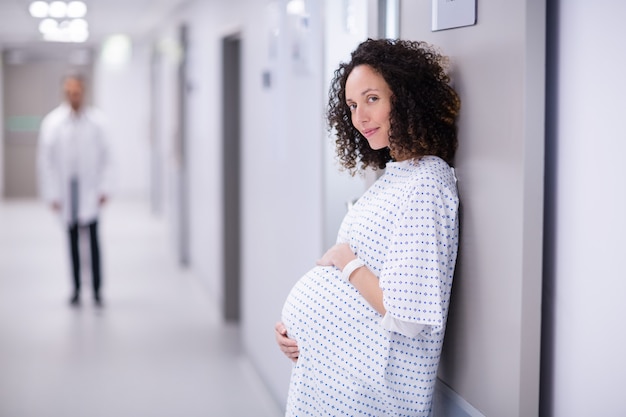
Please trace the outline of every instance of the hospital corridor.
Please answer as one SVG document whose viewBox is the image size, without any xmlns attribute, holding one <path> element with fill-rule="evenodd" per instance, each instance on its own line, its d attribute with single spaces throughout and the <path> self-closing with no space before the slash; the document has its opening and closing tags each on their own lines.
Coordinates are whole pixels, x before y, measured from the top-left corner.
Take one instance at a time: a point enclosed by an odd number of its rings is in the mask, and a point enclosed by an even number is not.
<svg viewBox="0 0 626 417">
<path fill-rule="evenodd" d="M 113 199 L 103 215 L 101 233 L 102 257 L 104 261 L 103 304 L 100 308 L 92 301 L 89 274 L 84 274 L 80 306 L 70 306 L 71 283 L 65 231 L 47 207 L 38 201 L 5 201 L 0 204 L 0 396 L 0 417 L 77 417 L 190 416 L 277 417 L 283 414 L 244 355 L 237 327 L 223 322 L 215 305 L 193 273 L 179 267 L 168 254 L 169 244 L 164 223 L 151 214 L 147 202 L 135 199 L 119 200 Z"/>
<path fill-rule="evenodd" d="M 624 129 L 626 1 L 613 0 L 39 0 L 0 0 L 0 417 L 299 417 L 414 416 L 443 417 L 625 417 L 622 379 L 626 372 L 624 237 L 626 233 L 626 143 Z M 75 302 L 76 266 L 81 266 L 79 302 Z"/>
</svg>

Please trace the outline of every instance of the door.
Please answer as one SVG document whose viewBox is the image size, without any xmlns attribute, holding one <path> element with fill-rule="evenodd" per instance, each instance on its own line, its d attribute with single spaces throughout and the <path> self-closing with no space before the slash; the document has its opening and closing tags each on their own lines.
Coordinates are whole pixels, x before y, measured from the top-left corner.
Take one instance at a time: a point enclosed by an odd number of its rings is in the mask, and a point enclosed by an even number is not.
<svg viewBox="0 0 626 417">
<path fill-rule="evenodd" d="M 57 55 L 49 53 L 44 54 L 35 50 L 9 50 L 3 54 L 4 127 L 4 164 L 4 198 L 35 198 L 38 194 L 37 167 L 37 142 L 40 122 L 44 116 L 62 101 L 62 78 L 70 68 L 67 52 Z M 90 66 L 78 68 L 89 80 Z M 90 88 L 88 84 L 87 88 L 88 100 Z"/>
<path fill-rule="evenodd" d="M 238 321 L 240 317 L 240 212 L 240 96 L 241 85 L 240 76 L 241 71 L 240 52 L 241 47 L 239 35 L 225 37 L 222 42 L 223 82 L 222 100 L 223 104 L 223 208 L 224 224 L 223 228 L 224 268 L 224 294 L 223 317 L 229 321 Z"/>
<path fill-rule="evenodd" d="M 178 66 L 177 77 L 177 130 L 176 144 L 178 161 L 177 184 L 177 201 L 178 243 L 179 261 L 182 266 L 189 266 L 190 261 L 189 256 L 190 251 L 189 246 L 190 237 L 189 220 L 189 207 L 187 137 L 187 88 L 188 32 L 188 26 L 182 25 L 179 30 L 179 42 L 181 49 L 181 59 Z"/>
</svg>

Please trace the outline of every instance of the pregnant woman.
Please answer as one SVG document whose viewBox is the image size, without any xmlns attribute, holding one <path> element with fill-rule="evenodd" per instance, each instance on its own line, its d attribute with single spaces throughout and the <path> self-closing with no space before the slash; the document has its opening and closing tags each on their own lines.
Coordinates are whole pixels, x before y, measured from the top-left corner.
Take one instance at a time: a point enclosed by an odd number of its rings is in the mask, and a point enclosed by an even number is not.
<svg viewBox="0 0 626 417">
<path fill-rule="evenodd" d="M 295 362 L 290 381 L 286 416 L 429 416 L 445 328 L 458 246 L 458 199 L 455 174 L 451 166 L 457 144 L 456 119 L 461 105 L 456 92 L 450 87 L 444 57 L 426 43 L 395 40 L 366 40 L 352 54 L 350 62 L 340 64 L 331 85 L 328 114 L 329 126 L 335 130 L 338 157 L 343 166 L 353 173 L 366 168 L 385 169 L 384 173 L 347 213 L 340 228 L 336 244 L 323 255 L 315 267 L 295 284 L 283 306 L 282 319 L 275 328 L 277 342 L 284 353 Z"/>
</svg>

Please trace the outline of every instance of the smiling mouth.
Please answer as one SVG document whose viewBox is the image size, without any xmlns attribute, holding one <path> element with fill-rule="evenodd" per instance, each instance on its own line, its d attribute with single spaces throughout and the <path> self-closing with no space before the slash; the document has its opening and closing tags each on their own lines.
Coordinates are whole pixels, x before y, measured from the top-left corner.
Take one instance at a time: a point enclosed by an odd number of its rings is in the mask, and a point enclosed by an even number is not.
<svg viewBox="0 0 626 417">
<path fill-rule="evenodd" d="M 379 129 L 376 128 L 372 128 L 374 129 L 367 129 L 363 131 L 363 135 L 367 138 L 371 136 Z"/>
</svg>

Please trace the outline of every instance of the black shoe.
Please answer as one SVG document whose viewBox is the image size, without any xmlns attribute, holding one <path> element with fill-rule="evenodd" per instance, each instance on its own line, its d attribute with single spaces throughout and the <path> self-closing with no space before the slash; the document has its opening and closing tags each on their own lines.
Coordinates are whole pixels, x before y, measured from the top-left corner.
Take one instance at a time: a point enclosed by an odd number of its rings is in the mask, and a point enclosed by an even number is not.
<svg viewBox="0 0 626 417">
<path fill-rule="evenodd" d="M 99 294 L 96 294 L 94 297 L 94 301 L 96 306 L 101 307 L 102 305 L 102 301 Z"/>
<path fill-rule="evenodd" d="M 75 292 L 70 300 L 70 304 L 73 306 L 79 305 L 80 303 L 79 293 L 77 292 Z"/>
</svg>

